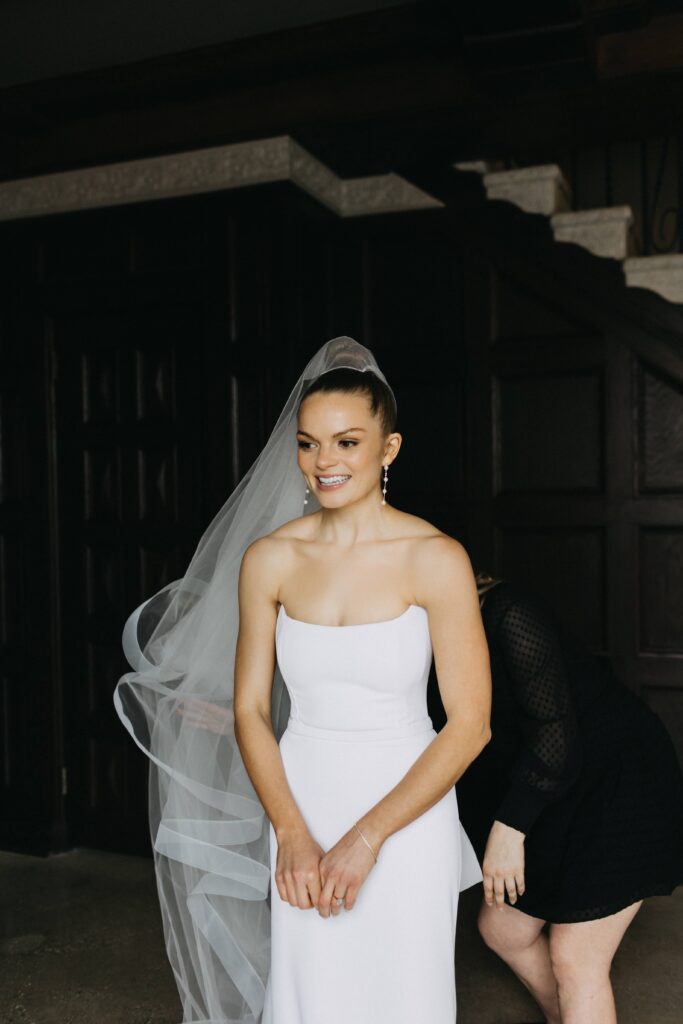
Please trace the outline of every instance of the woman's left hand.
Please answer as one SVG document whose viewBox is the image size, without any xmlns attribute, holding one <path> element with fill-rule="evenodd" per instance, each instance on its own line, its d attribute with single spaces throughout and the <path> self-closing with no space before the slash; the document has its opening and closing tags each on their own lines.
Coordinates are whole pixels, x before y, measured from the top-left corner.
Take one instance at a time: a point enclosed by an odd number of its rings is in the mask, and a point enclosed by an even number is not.
<svg viewBox="0 0 683 1024">
<path fill-rule="evenodd" d="M 498 821 L 494 821 L 488 840 L 483 861 L 483 877 L 484 899 L 488 906 L 493 906 L 495 902 L 500 909 L 504 906 L 506 891 L 510 902 L 513 906 L 525 890 L 524 869 L 525 871 L 524 833 Z"/>
<path fill-rule="evenodd" d="M 176 711 L 189 724 L 219 734 L 225 735 L 234 729 L 234 715 L 231 708 L 224 707 L 202 699 L 188 696 L 179 698 L 176 707 Z"/>
<path fill-rule="evenodd" d="M 373 854 L 353 826 L 322 858 L 319 865 L 322 889 L 317 908 L 322 917 L 337 916 L 342 909 L 352 910 L 361 886 L 376 863 Z M 363 829 L 364 833 L 372 844 L 374 851 L 378 854 L 379 844 L 376 837 L 368 835 L 368 831 Z M 344 897 L 344 905 L 338 905 L 335 899 Z"/>
</svg>

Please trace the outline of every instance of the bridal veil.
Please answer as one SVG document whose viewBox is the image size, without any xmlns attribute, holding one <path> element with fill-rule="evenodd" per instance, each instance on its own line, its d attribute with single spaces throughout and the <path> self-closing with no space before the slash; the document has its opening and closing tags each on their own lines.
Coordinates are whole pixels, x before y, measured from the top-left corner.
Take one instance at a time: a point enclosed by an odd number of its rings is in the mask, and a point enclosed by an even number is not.
<svg viewBox="0 0 683 1024">
<path fill-rule="evenodd" d="M 116 710 L 128 732 L 149 758 L 149 817 L 166 948 L 183 1005 L 183 1021 L 207 1024 L 260 1024 L 270 963 L 270 877 L 268 820 L 245 770 L 235 738 L 232 713 L 234 655 L 239 622 L 237 584 L 242 554 L 251 542 L 303 513 L 304 482 L 297 464 L 296 421 L 298 406 L 308 385 L 319 375 L 340 366 L 373 371 L 386 382 L 371 352 L 349 337 L 331 339 L 314 355 L 297 381 L 263 450 L 205 531 L 183 577 L 168 584 L 133 611 L 124 626 L 123 649 L 132 670 L 121 677 L 113 694 Z M 289 717 L 289 700 L 282 676 L 276 667 L 272 695 L 272 721 L 279 740 Z M 311 494 L 306 510 L 320 508 Z"/>
</svg>

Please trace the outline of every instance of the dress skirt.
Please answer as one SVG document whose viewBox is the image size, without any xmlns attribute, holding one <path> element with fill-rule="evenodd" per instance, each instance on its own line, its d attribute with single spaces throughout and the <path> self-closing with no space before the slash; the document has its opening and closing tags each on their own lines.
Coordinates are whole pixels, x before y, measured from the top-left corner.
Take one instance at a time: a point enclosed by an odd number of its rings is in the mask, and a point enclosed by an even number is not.
<svg viewBox="0 0 683 1024">
<path fill-rule="evenodd" d="M 272 884 L 271 891 L 272 958 L 263 1024 L 452 1024 L 456 1021 L 454 946 L 459 891 L 482 877 L 474 853 L 459 823 L 456 791 L 452 789 L 431 808 L 386 840 L 351 910 L 323 919 L 315 909 L 302 910 L 282 901 L 274 882 L 277 848 L 274 830 L 270 828 Z M 313 837 L 327 851 L 353 824 L 399 782 L 436 734 L 428 717 L 422 722 L 379 731 L 322 729 L 291 720 L 281 739 L 280 748 L 289 785 Z"/>
</svg>

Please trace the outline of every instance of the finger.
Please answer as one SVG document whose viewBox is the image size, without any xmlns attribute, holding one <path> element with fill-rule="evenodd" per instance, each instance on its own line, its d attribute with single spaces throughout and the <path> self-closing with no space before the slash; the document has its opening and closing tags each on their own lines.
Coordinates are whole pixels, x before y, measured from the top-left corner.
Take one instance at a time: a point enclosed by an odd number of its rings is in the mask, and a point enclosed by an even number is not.
<svg viewBox="0 0 683 1024">
<path fill-rule="evenodd" d="M 345 896 L 345 900 L 343 908 L 346 912 L 352 910 L 356 901 L 358 891 L 358 887 L 350 886 L 346 891 Z"/>
<path fill-rule="evenodd" d="M 525 881 L 524 872 L 516 872 L 515 878 L 517 891 L 519 896 L 523 895 L 525 891 Z"/>
<path fill-rule="evenodd" d="M 296 890 L 297 906 L 301 909 L 311 909 L 311 902 L 307 886 L 308 880 L 308 872 L 298 868 L 293 874 L 295 892 Z"/>
<path fill-rule="evenodd" d="M 292 877 L 288 871 L 285 875 L 285 884 L 287 895 L 287 900 L 291 906 L 296 907 L 297 903 L 296 888 Z"/>
<path fill-rule="evenodd" d="M 288 898 L 287 893 L 286 886 L 281 876 L 276 875 L 275 882 L 276 880 L 276 887 L 280 897 L 284 902 L 288 902 Z"/>
<path fill-rule="evenodd" d="M 494 895 L 493 878 L 491 875 L 485 874 L 483 878 L 484 899 L 488 906 L 492 906 L 494 902 Z"/>
<path fill-rule="evenodd" d="M 307 882 L 307 887 L 312 905 L 317 909 L 319 902 L 322 889 L 321 881 L 318 873 L 316 872 Z"/>
<path fill-rule="evenodd" d="M 514 905 L 517 899 L 517 895 L 516 884 L 514 877 L 510 876 L 505 878 L 505 887 L 510 903 Z"/>
<path fill-rule="evenodd" d="M 504 883 L 502 878 L 496 877 L 494 880 L 494 896 L 496 905 L 501 909 L 504 905 Z"/>
<path fill-rule="evenodd" d="M 334 890 L 335 880 L 329 877 L 328 878 L 322 890 L 318 906 L 318 910 L 322 917 L 328 918 L 330 915 L 330 907 L 332 899 L 332 894 Z"/>
<path fill-rule="evenodd" d="M 330 907 L 332 916 L 338 916 L 341 912 L 345 904 L 339 904 L 336 900 L 345 898 L 345 894 L 337 891 L 339 887 L 338 886 L 333 894 Z"/>
</svg>

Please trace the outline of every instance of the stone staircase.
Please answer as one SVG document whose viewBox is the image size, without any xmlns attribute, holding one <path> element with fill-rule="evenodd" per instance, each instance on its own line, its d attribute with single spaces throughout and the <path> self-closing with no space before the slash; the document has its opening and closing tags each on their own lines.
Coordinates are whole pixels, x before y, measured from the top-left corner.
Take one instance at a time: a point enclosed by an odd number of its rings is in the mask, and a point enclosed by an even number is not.
<svg viewBox="0 0 683 1024">
<path fill-rule="evenodd" d="M 453 166 L 460 171 L 481 174 L 488 199 L 512 202 L 525 212 L 548 216 L 555 240 L 559 243 L 571 243 L 584 247 L 596 256 L 620 260 L 627 286 L 647 288 L 673 303 L 683 303 L 683 253 L 671 253 L 660 255 L 640 255 L 637 250 L 633 212 L 628 205 L 582 210 L 571 210 L 571 189 L 559 166 L 552 164 L 507 170 L 492 162 L 484 161 L 456 162 Z"/>
</svg>

